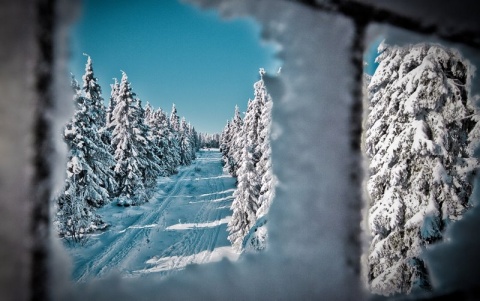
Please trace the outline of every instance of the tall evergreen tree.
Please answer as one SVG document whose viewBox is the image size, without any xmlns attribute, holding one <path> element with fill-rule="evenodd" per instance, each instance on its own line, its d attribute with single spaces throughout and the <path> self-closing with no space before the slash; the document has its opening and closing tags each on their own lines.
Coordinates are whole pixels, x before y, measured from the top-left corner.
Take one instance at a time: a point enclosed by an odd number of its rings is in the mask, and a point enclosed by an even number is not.
<svg viewBox="0 0 480 301">
<path fill-rule="evenodd" d="M 228 120 L 221 134 L 220 143 L 220 151 L 222 154 L 222 161 L 225 166 L 228 166 L 228 156 L 230 149 L 231 142 L 232 136 L 232 127 L 230 121 Z"/>
<path fill-rule="evenodd" d="M 68 148 L 67 177 L 64 191 L 57 200 L 58 209 L 57 216 L 57 224 L 61 235 L 76 242 L 81 241 L 86 233 L 93 230 L 102 223 L 94 213 L 94 207 L 100 207 L 109 201 L 109 194 L 107 187 L 114 186 L 112 174 L 108 167 L 111 157 L 98 135 L 96 126 L 93 119 L 91 99 L 81 96 L 80 88 L 76 80 L 72 77 L 72 85 L 74 92 L 74 99 L 76 110 L 72 120 L 66 125 L 63 136 Z M 106 161 L 107 166 L 103 165 Z"/>
<path fill-rule="evenodd" d="M 196 159 L 196 152 L 199 150 L 198 137 L 197 133 L 195 129 L 191 124 L 190 121 L 187 125 L 187 131 L 189 136 L 190 144 L 190 157 L 192 161 Z"/>
<path fill-rule="evenodd" d="M 181 163 L 181 153 L 179 136 L 180 124 L 180 119 L 178 115 L 177 114 L 177 110 L 175 104 L 173 104 L 172 107 L 172 111 L 170 116 L 168 125 L 170 129 L 169 134 L 170 134 L 169 139 L 169 146 L 172 150 L 172 158 L 175 167 L 179 166 Z"/>
<path fill-rule="evenodd" d="M 263 147 L 262 143 L 269 143 L 268 133 L 269 129 L 268 119 L 266 115 L 262 117 L 262 113 L 270 115 L 270 111 L 266 112 L 264 108 L 267 102 L 271 101 L 263 80 L 264 70 L 260 68 L 260 80 L 254 84 L 255 98 L 249 102 L 243 123 L 242 129 L 238 132 L 233 147 L 239 147 L 242 151 L 240 159 L 237 159 L 241 164 L 236 173 L 238 183 L 236 191 L 234 193 L 234 200 L 231 207 L 233 211 L 232 219 L 227 226 L 230 233 L 228 238 L 236 249 L 242 249 L 245 236 L 256 222 L 258 217 L 257 212 L 260 206 L 260 193 L 262 186 L 262 178 L 264 175 L 268 177 L 266 167 L 268 163 L 267 160 L 258 165 L 262 157 L 262 149 L 268 151 L 270 147 Z M 269 201 L 264 197 L 265 205 L 263 210 L 264 214 L 268 211 Z M 238 108 L 236 108 L 234 123 L 236 123 L 239 117 Z M 267 193 L 266 189 L 263 194 Z M 261 124 L 264 120 L 265 124 Z M 266 194 L 265 197 L 270 196 Z"/>
<path fill-rule="evenodd" d="M 178 115 L 177 110 L 175 104 L 173 104 L 172 107 L 172 109 L 170 117 L 170 124 L 173 131 L 178 132 L 180 131 L 180 118 Z"/>
<path fill-rule="evenodd" d="M 260 126 L 259 139 L 261 156 L 257 165 L 257 171 L 260 178 L 261 185 L 259 198 L 258 202 L 259 206 L 257 213 L 257 217 L 259 218 L 267 214 L 274 197 L 274 192 L 276 181 L 272 168 L 270 133 L 271 135 L 272 118 L 271 114 L 273 102 L 263 82 L 259 86 L 260 97 L 264 100 L 264 104 L 259 122 Z"/>
<path fill-rule="evenodd" d="M 90 103 L 87 106 L 89 109 L 92 119 L 92 121 L 98 129 L 100 129 L 105 126 L 105 121 L 106 121 L 104 101 L 103 97 L 101 95 L 102 91 L 97 79 L 94 75 L 93 66 L 92 61 L 90 56 L 87 56 L 87 61 L 85 71 L 85 73 L 82 78 L 83 80 L 83 89 L 85 96 L 85 101 Z"/>
<path fill-rule="evenodd" d="M 113 128 L 112 137 L 112 148 L 116 151 L 114 152 L 116 162 L 115 169 L 115 177 L 119 185 L 119 204 L 124 205 L 135 205 L 143 203 L 147 200 L 147 196 L 143 178 L 144 158 L 142 157 L 144 153 L 143 147 L 144 133 L 136 129 L 137 120 L 140 114 L 136 102 L 135 95 L 132 91 L 127 75 L 123 71 L 119 92 L 116 101 L 115 109 L 112 113 L 112 124 Z"/>
<path fill-rule="evenodd" d="M 238 106 L 235 106 L 235 112 L 234 117 L 231 124 L 231 138 L 229 147 L 228 160 L 228 165 L 229 171 L 235 178 L 237 175 L 237 169 L 241 166 L 242 162 L 241 163 L 243 152 L 243 148 L 245 145 L 246 141 L 244 141 L 245 137 L 243 127 L 243 121 L 240 115 L 240 112 Z M 250 105 L 250 99 L 249 101 L 249 107 Z"/>
<path fill-rule="evenodd" d="M 165 175 L 165 171 L 159 155 L 160 152 L 158 148 L 154 143 L 151 129 L 145 121 L 145 117 L 146 113 L 141 104 L 141 100 L 135 97 L 133 104 L 133 109 L 130 113 L 132 116 L 133 122 L 133 126 L 135 134 L 134 138 L 139 146 L 137 150 L 142 151 L 137 155 L 141 160 L 141 164 L 142 178 L 145 189 L 147 200 L 151 197 L 156 187 L 158 177 Z"/>
<path fill-rule="evenodd" d="M 256 221 L 256 214 L 258 207 L 258 198 L 260 191 L 260 181 L 254 164 L 255 164 L 253 148 L 247 145 L 242 148 L 242 164 L 238 170 L 237 187 L 234 193 L 234 200 L 231 206 L 233 212 L 231 221 L 228 224 L 228 228 L 229 234 L 228 238 L 231 242 L 234 248 L 241 251 L 243 240 L 244 238 Z M 248 128 L 241 133 L 244 133 L 244 140 L 247 141 L 248 132 Z M 247 110 L 246 117 L 249 113 L 249 110 Z"/>
<path fill-rule="evenodd" d="M 180 154 L 181 162 L 179 162 L 183 165 L 188 165 L 191 163 L 192 159 L 192 151 L 193 147 L 190 134 L 189 132 L 188 125 L 186 122 L 185 118 L 182 118 L 182 120 L 180 124 L 179 132 Z"/>
<path fill-rule="evenodd" d="M 112 126 L 113 116 L 112 117 L 115 106 L 115 102 L 118 96 L 120 85 L 118 82 L 117 78 L 114 78 L 114 84 L 110 85 L 111 87 L 111 95 L 110 97 L 108 106 L 106 110 L 106 127 L 111 130 Z"/>
<path fill-rule="evenodd" d="M 82 101 L 82 107 L 78 109 L 85 111 L 85 118 L 88 118 L 89 128 L 89 138 L 96 147 L 96 150 L 90 150 L 93 152 L 89 161 L 89 165 L 96 174 L 100 181 L 102 186 L 104 186 L 112 197 L 116 192 L 117 184 L 114 178 L 112 169 L 115 163 L 113 156 L 110 153 L 110 132 L 106 127 L 106 114 L 101 86 L 98 83 L 98 79 L 94 76 L 93 63 L 91 57 L 87 55 L 87 62 L 85 68 L 85 73 L 82 78 L 83 84 L 82 90 L 84 95 L 81 99 Z M 105 201 L 98 203 L 98 206 L 104 205 Z"/>
<path fill-rule="evenodd" d="M 468 97 L 470 75 L 469 66 L 457 53 L 437 45 L 424 44 L 404 47 L 390 47 L 382 44 L 379 48 L 378 67 L 370 82 L 369 89 L 370 104 L 365 144 L 370 163 L 369 170 L 370 174 L 367 187 L 370 198 L 369 223 L 373 238 L 368 258 L 368 279 L 373 292 L 382 294 L 405 293 L 415 289 L 429 289 L 430 285 L 427 272 L 420 255 L 425 247 L 442 239 L 444 229 L 450 222 L 458 220 L 466 209 L 472 187 L 469 181 L 476 163 L 467 153 L 468 135 L 477 122 L 468 117 L 474 112 Z"/>
<path fill-rule="evenodd" d="M 153 130 L 157 138 L 157 147 L 159 148 L 159 152 L 163 155 L 163 160 L 164 164 L 167 175 L 170 175 L 176 173 L 176 169 L 179 163 L 179 156 L 177 152 L 178 148 L 172 142 L 173 136 L 167 116 L 163 110 L 159 109 L 155 112 L 155 114 Z"/>
</svg>

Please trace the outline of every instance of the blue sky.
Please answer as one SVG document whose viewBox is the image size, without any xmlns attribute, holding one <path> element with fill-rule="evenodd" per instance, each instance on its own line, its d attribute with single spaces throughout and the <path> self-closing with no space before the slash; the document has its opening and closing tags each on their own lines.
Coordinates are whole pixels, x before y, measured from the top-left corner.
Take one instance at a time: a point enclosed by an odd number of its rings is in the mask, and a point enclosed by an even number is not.
<svg viewBox="0 0 480 301">
<path fill-rule="evenodd" d="M 364 56 L 364 61 L 368 65 L 364 66 L 364 72 L 370 75 L 373 75 L 379 64 L 375 62 L 375 60 L 378 55 L 378 47 L 385 38 L 385 37 L 381 36 L 377 38 L 370 44 L 368 45 L 367 46 Z"/>
<path fill-rule="evenodd" d="M 274 46 L 260 43 L 260 26 L 251 19 L 222 20 L 216 11 L 204 11 L 192 6 L 179 3 L 175 0 L 148 0 L 135 3 L 127 0 L 84 0 L 82 13 L 72 30 L 71 42 L 72 56 L 69 68 L 79 81 L 84 72 L 86 59 L 81 53 L 87 53 L 92 57 L 95 75 L 102 86 L 103 97 L 108 100 L 110 93 L 110 85 L 115 77 L 120 78 L 122 69 L 128 74 L 133 89 L 144 104 L 148 101 L 156 108 L 160 107 L 170 113 L 172 103 L 175 103 L 180 115 L 184 116 L 196 127 L 197 131 L 212 133 L 221 131 L 226 123 L 233 115 L 236 103 L 244 112 L 249 97 L 253 98 L 253 83 L 258 80 L 258 68 L 263 67 L 274 73 L 280 64 L 276 58 Z"/>
</svg>

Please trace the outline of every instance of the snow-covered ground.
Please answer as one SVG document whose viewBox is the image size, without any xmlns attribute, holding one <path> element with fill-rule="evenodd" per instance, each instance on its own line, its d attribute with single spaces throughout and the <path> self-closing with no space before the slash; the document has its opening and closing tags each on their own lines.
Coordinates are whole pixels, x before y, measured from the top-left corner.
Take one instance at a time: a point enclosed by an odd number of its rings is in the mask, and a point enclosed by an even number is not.
<svg viewBox="0 0 480 301">
<path fill-rule="evenodd" d="M 227 239 L 227 224 L 231 217 L 230 207 L 235 186 L 235 179 L 222 172 L 221 155 L 217 150 L 202 150 L 197 153 L 197 159 L 189 166 L 181 167 L 178 174 L 160 180 L 158 184 L 159 189 L 156 196 L 149 202 L 141 206 L 123 208 L 110 204 L 97 211 L 110 226 L 106 231 L 92 235 L 84 246 L 66 246 L 74 260 L 73 279 L 81 281 L 103 277 L 113 272 L 125 277 L 135 277 L 153 273 L 164 275 L 183 268 L 190 263 L 203 263 L 221 260 L 224 256 L 234 261 L 238 256 Z"/>
</svg>

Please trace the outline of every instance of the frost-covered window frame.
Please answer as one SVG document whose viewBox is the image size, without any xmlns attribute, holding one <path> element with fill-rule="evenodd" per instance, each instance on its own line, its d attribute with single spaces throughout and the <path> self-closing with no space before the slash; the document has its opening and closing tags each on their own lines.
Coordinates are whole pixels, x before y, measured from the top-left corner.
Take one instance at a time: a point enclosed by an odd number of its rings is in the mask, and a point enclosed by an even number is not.
<svg viewBox="0 0 480 301">
<path fill-rule="evenodd" d="M 187 273 L 180 274 L 160 283 L 114 279 L 107 280 L 108 284 L 94 282 L 79 286 L 70 283 L 62 249 L 50 240 L 50 197 L 61 174 L 57 166 L 59 129 L 66 116 L 61 100 L 62 84 L 59 74 L 65 74 L 66 42 L 64 23 L 69 20 L 72 2 L 61 0 L 20 0 L 4 5 L 1 14 L 15 30 L 2 30 L 1 35 L 12 41 L 20 41 L 21 46 L 1 50 L 6 58 L 20 58 L 5 63 L 5 70 L 15 70 L 11 74 L 0 73 L 2 81 L 9 75 L 17 82 L 2 82 L 8 99 L 18 100 L 16 107 L 2 104 L 4 120 L 20 117 L 27 123 L 18 129 L 2 128 L 2 143 L 15 142 L 13 147 L 2 151 L 3 155 L 15 158 L 10 165 L 3 162 L 13 179 L 27 184 L 23 187 L 12 181 L 0 183 L 6 202 L 2 217 L 12 213 L 10 217 L 1 220 L 6 229 L 17 229 L 22 238 L 2 231 L 2 243 L 11 249 L 7 252 L 5 265 L 0 275 L 5 300 L 39 300 L 64 299 L 71 297 L 100 300 L 131 300 L 139 293 L 146 298 L 170 300 L 203 299 L 225 299 L 233 294 L 240 299 L 315 299 L 360 300 L 367 297 L 360 278 L 361 230 L 361 187 L 362 175 L 360 145 L 362 111 L 361 92 L 362 58 L 366 26 L 371 22 L 383 22 L 420 33 L 435 34 L 448 41 L 458 42 L 479 49 L 479 39 L 472 39 L 470 33 L 458 31 L 452 35 L 437 25 L 424 25 L 412 18 L 400 16 L 391 11 L 352 1 L 280 1 L 190 0 L 219 11 L 226 16 L 250 15 L 263 25 L 266 39 L 275 41 L 282 47 L 281 56 L 285 63 L 282 79 L 270 79 L 269 86 L 276 101 L 273 116 L 274 127 L 272 148 L 274 168 L 280 182 L 272 211 L 271 248 L 277 252 L 246 257 L 242 263 L 222 262 L 206 266 L 189 268 Z M 302 220 L 311 223 L 307 232 L 300 228 Z M 332 85 L 321 84 L 327 75 L 336 84 Z M 348 191 L 338 188 L 337 182 L 348 183 Z M 328 24 L 328 32 L 320 27 Z M 12 209 L 20 203 L 19 210 Z M 10 270 L 14 275 L 8 280 Z M 288 162 L 283 169 L 282 162 Z"/>
</svg>

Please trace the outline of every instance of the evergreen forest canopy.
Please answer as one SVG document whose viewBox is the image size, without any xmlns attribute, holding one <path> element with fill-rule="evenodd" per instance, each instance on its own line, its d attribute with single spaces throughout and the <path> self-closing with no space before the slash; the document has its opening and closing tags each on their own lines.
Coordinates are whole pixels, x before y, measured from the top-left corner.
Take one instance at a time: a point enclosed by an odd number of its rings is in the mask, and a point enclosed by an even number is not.
<svg viewBox="0 0 480 301">
<path fill-rule="evenodd" d="M 190 165 L 196 157 L 196 152 L 201 148 L 220 148 L 226 172 L 237 178 L 237 185 L 232 206 L 233 216 L 228 225 L 229 239 L 237 251 L 249 250 L 257 251 L 266 248 L 266 216 L 274 195 L 275 178 L 272 172 L 270 138 L 272 100 L 267 91 L 263 78 L 265 71 L 260 68 L 260 80 L 254 84 L 254 99 L 250 100 L 243 120 L 236 106 L 234 118 L 228 122 L 222 134 L 198 134 L 193 126 L 186 122 L 186 118 L 180 118 L 174 104 L 169 116 L 160 108 L 156 110 L 148 104 L 144 107 L 133 91 L 126 73 L 122 72 L 120 84 L 116 79 L 111 86 L 111 93 L 107 107 L 101 95 L 102 90 L 93 72 L 92 61 L 88 56 L 82 87 L 72 75 L 73 100 L 76 108 L 74 115 L 64 128 L 63 137 L 68 149 L 66 177 L 64 188 L 56 199 L 56 214 L 55 223 L 60 237 L 70 242 L 84 244 L 90 233 L 109 227 L 95 211 L 112 202 L 120 206 L 136 206 L 148 202 L 158 188 L 157 178 L 167 177 L 176 173 L 178 166 Z"/>
<path fill-rule="evenodd" d="M 233 119 L 227 122 L 221 136 L 220 152 L 222 152 L 225 169 L 233 176 L 237 178 L 237 188 L 234 194 L 234 200 L 231 207 L 233 214 L 232 219 L 228 225 L 229 234 L 228 238 L 236 250 L 246 249 L 256 251 L 265 249 L 267 239 L 266 216 L 274 197 L 274 189 L 276 181 L 272 170 L 270 136 L 271 126 L 271 113 L 273 102 L 267 90 L 263 77 L 265 73 L 264 69 L 260 69 L 260 80 L 254 84 L 255 96 L 253 100 L 249 100 L 247 110 L 243 119 L 237 106 Z"/>
<path fill-rule="evenodd" d="M 194 127 L 184 118 L 180 118 L 174 104 L 170 116 L 160 108 L 156 110 L 148 104 L 144 107 L 132 89 L 126 73 L 122 72 L 121 83 L 116 80 L 111 86 L 111 94 L 108 105 L 105 107 L 101 88 L 93 72 L 92 59 L 88 57 L 81 87 L 72 75 L 71 84 L 74 96 L 75 113 L 64 129 L 63 137 L 68 149 L 66 177 L 64 188 L 56 199 L 56 215 L 55 222 L 60 236 L 70 241 L 83 242 L 88 233 L 108 227 L 99 215 L 95 214 L 96 209 L 114 201 L 121 206 L 139 205 L 148 201 L 156 190 L 157 178 L 171 175 L 177 172 L 177 166 L 188 165 L 195 159 L 195 152 L 202 147 L 219 147 L 219 134 L 209 134 L 197 133 Z"/>
</svg>

